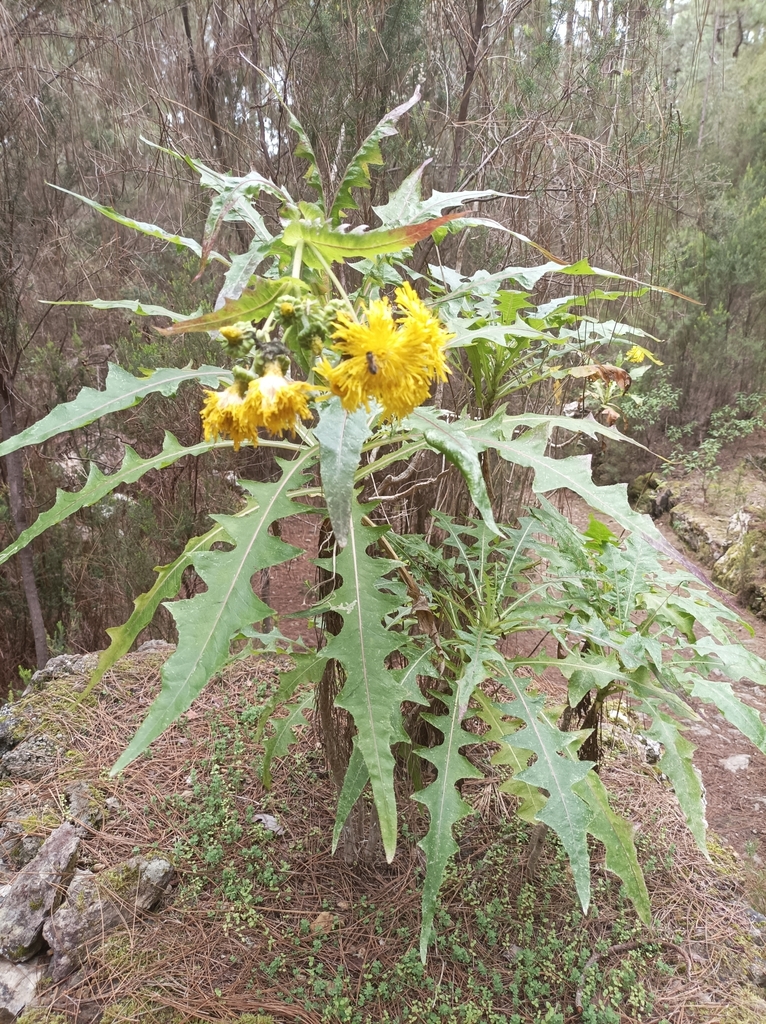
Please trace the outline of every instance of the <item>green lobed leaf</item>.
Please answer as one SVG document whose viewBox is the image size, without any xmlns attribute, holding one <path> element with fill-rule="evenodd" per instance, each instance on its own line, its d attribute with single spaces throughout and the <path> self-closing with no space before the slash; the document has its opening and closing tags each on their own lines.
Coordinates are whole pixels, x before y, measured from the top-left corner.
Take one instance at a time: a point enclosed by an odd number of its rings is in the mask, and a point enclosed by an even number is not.
<svg viewBox="0 0 766 1024">
<path fill-rule="evenodd" d="M 433 158 L 429 158 L 407 176 L 398 188 L 390 195 L 387 203 L 379 206 L 373 206 L 372 210 L 379 218 L 383 227 L 396 227 L 408 224 L 415 220 L 424 219 L 422 213 L 421 181 L 425 170 L 432 162 Z"/>
<path fill-rule="evenodd" d="M 679 571 L 674 573 L 667 573 L 664 577 L 665 587 L 669 591 L 673 588 L 677 589 L 668 599 L 680 612 L 691 617 L 724 646 L 724 657 L 734 659 L 734 664 L 749 662 L 752 656 L 741 645 L 730 645 L 731 654 L 727 653 L 727 643 L 731 638 L 731 627 L 727 626 L 727 622 L 745 626 L 752 633 L 752 628 L 740 618 L 738 613 L 713 599 L 709 593 L 689 587 L 690 579 L 689 575 Z M 714 653 L 711 641 L 707 639 L 706 644 L 711 643 L 710 651 L 705 645 L 701 648 L 694 644 L 701 653 Z M 745 650 L 744 661 L 740 659 L 739 651 Z M 683 586 L 688 592 L 688 596 L 680 591 Z M 755 663 L 751 663 L 750 667 L 755 669 Z M 732 675 L 727 668 L 726 673 Z M 742 675 L 748 675 L 746 670 Z M 741 677 L 731 676 L 736 679 Z"/>
<path fill-rule="evenodd" d="M 138 756 L 187 709 L 211 677 L 224 666 L 229 657 L 231 638 L 244 628 L 269 616 L 273 612 L 253 592 L 251 578 L 255 572 L 282 563 L 300 553 L 298 549 L 271 535 L 269 529 L 274 521 L 306 509 L 289 498 L 289 492 L 305 480 L 306 473 L 316 456 L 315 448 L 307 448 L 291 462 L 277 460 L 282 469 L 281 479 L 273 483 L 240 482 L 260 503 L 257 511 L 245 518 L 230 515 L 212 517 L 224 530 L 224 539 L 235 546 L 228 551 L 208 551 L 196 555 L 193 565 L 208 589 L 189 600 L 174 602 L 166 605 L 178 624 L 178 647 L 162 668 L 162 690 L 150 708 L 147 717 L 112 770 L 113 774 L 121 770 Z"/>
<path fill-rule="evenodd" d="M 182 383 L 194 381 L 211 388 L 218 387 L 221 382 L 231 382 L 231 371 L 212 366 L 159 369 L 144 377 L 134 377 L 115 364 L 109 363 L 104 391 L 84 387 L 75 399 L 54 408 L 46 417 L 0 444 L 0 457 L 26 446 L 42 442 L 55 435 L 82 427 L 105 415 L 134 406 L 151 393 L 159 393 L 166 397 L 174 394 Z"/>
<path fill-rule="evenodd" d="M 421 185 L 423 173 L 433 159 L 429 158 L 407 177 L 389 198 L 386 204 L 372 208 L 385 227 L 401 226 L 442 214 L 444 210 L 450 207 L 461 206 L 480 200 L 505 197 L 506 194 L 490 190 L 467 190 L 445 193 L 434 190 L 428 199 L 422 200 Z M 428 267 L 438 278 L 441 267 Z M 485 272 L 481 272 L 483 277 L 491 277 Z M 457 279 L 463 280 L 458 274 Z"/>
<path fill-rule="evenodd" d="M 339 187 L 331 209 L 330 220 L 336 225 L 346 210 L 358 209 L 358 205 L 352 195 L 351 188 L 370 188 L 370 166 L 381 166 L 384 162 L 380 147 L 382 139 L 398 134 L 394 125 L 421 97 L 419 84 L 410 98 L 383 116 L 376 126 L 363 142 L 349 163 Z"/>
<path fill-rule="evenodd" d="M 605 655 L 594 652 L 582 654 L 574 651 L 565 658 L 557 662 L 557 666 L 568 681 L 568 701 L 571 707 L 575 707 L 590 689 L 604 690 L 616 680 L 627 681 L 626 677 L 622 675 L 616 654 Z"/>
<path fill-rule="evenodd" d="M 285 295 L 297 295 L 306 290 L 306 285 L 297 278 L 284 277 L 276 280 L 257 278 L 254 286 L 244 290 L 238 299 L 225 299 L 222 307 L 214 312 L 164 328 L 157 328 L 158 332 L 167 335 L 172 335 L 189 332 L 216 330 L 243 321 L 262 321 L 270 314 L 279 298 Z"/>
<path fill-rule="evenodd" d="M 327 606 L 342 615 L 343 625 L 338 635 L 331 637 L 324 651 L 326 657 L 338 660 L 346 671 L 346 681 L 335 705 L 349 711 L 357 730 L 357 743 L 368 769 L 379 819 L 382 843 L 389 863 L 396 851 L 397 816 L 392 743 L 409 742 L 401 724 L 401 703 L 406 700 L 422 703 L 422 696 L 412 680 L 406 681 L 386 667 L 386 659 L 399 645 L 401 635 L 386 629 L 383 619 L 399 608 L 399 599 L 380 590 L 382 579 L 392 568 L 391 560 L 371 557 L 367 550 L 388 528 L 366 527 L 361 521 L 368 509 L 354 502 L 347 545 L 331 560 L 318 558 L 317 564 L 324 566 L 329 562 L 342 579 L 342 585 L 328 597 Z"/>
<path fill-rule="evenodd" d="M 250 179 L 254 192 L 264 191 L 284 202 L 291 202 L 291 197 L 287 191 L 270 180 L 260 175 L 256 172 L 251 172 L 243 177 L 215 171 L 197 159 L 162 146 L 142 136 L 138 137 L 145 144 L 176 159 L 184 162 L 199 175 L 200 185 L 205 188 L 209 188 L 219 193 L 232 189 L 243 183 L 246 179 Z M 243 219 L 247 219 L 247 209 L 243 209 Z M 243 206 L 245 201 L 243 196 Z"/>
<path fill-rule="evenodd" d="M 331 262 L 341 262 L 354 258 L 371 258 L 378 255 L 400 252 L 432 234 L 439 228 L 459 218 L 465 219 L 465 214 L 453 213 L 412 225 L 390 228 L 367 229 L 363 227 L 344 231 L 344 226 L 333 228 L 326 224 L 303 220 L 293 220 L 286 225 L 283 236 L 284 243 L 292 247 L 302 242 L 319 252 L 323 258 Z"/>
<path fill-rule="evenodd" d="M 275 84 L 264 72 L 260 71 L 280 106 L 287 116 L 289 126 L 298 137 L 298 143 L 294 150 L 294 157 L 307 160 L 309 165 L 304 177 L 309 186 L 318 193 L 320 206 L 325 207 L 323 187 L 317 159 L 313 150 L 308 134 L 289 106 L 283 100 Z"/>
<path fill-rule="evenodd" d="M 258 196 L 263 186 L 273 184 L 257 172 L 251 171 L 232 186 L 221 190 L 211 203 L 206 220 L 201 251 L 201 263 L 198 278 L 211 256 L 218 235 L 225 222 L 246 222 L 255 233 L 255 241 L 266 254 L 274 238 L 267 229 L 262 215 L 251 204 Z"/>
<path fill-rule="evenodd" d="M 582 780 L 573 787 L 574 791 L 587 805 L 591 813 L 591 818 L 587 828 L 589 833 L 604 845 L 606 853 L 606 867 L 622 880 L 626 894 L 633 904 L 640 919 L 647 926 L 651 920 L 651 910 L 650 901 L 643 874 L 637 858 L 632 827 L 627 821 L 615 813 L 610 805 L 607 791 L 597 774 L 591 770 Z"/>
<path fill-rule="evenodd" d="M 224 306 L 227 299 L 238 300 L 247 287 L 256 270 L 267 254 L 271 243 L 255 238 L 246 252 L 231 257 L 231 265 L 226 273 L 223 284 L 217 296 L 215 305 L 216 311 Z"/>
<path fill-rule="evenodd" d="M 46 305 L 67 306 L 85 306 L 93 308 L 106 310 L 113 309 L 126 309 L 138 316 L 160 316 L 167 317 L 174 321 L 180 321 L 194 318 L 199 313 L 182 314 L 169 310 L 165 307 L 143 303 L 138 300 L 108 300 L 94 299 L 90 300 L 54 301 L 42 300 Z"/>
<path fill-rule="evenodd" d="M 467 712 L 470 699 L 491 673 L 489 666 L 497 663 L 502 664 L 503 660 L 496 648 L 498 638 L 496 634 L 482 627 L 475 626 L 469 630 L 456 630 L 455 646 L 465 658 L 457 685 L 456 695 L 463 718 Z"/>
<path fill-rule="evenodd" d="M 339 797 L 333 834 L 332 851 L 334 855 L 341 836 L 343 827 L 355 803 L 362 793 L 369 779 L 369 773 L 355 738 L 352 753 L 345 777 L 341 793 Z M 398 652 L 408 658 L 407 668 L 391 670 L 401 686 L 411 691 L 418 683 L 418 676 L 439 677 L 430 659 L 437 649 L 427 640 L 422 647 L 413 642 L 403 640 Z M 421 703 L 427 703 L 423 697 Z"/>
<path fill-rule="evenodd" d="M 320 470 L 325 500 L 337 543 L 342 548 L 347 544 L 353 499 L 354 475 L 359 464 L 362 447 L 369 434 L 369 415 L 362 407 L 351 414 L 343 408 L 338 397 L 334 396 L 321 404 L 319 420 L 313 432 L 320 445 Z"/>
<path fill-rule="evenodd" d="M 731 684 L 720 680 L 711 680 L 698 676 L 693 676 L 694 684 L 691 695 L 716 706 L 726 719 L 730 722 L 760 750 L 766 754 L 766 728 L 757 710 L 741 701 L 734 693 Z"/>
<path fill-rule="evenodd" d="M 650 705 L 647 709 L 654 716 L 651 727 L 645 735 L 663 744 L 664 752 L 658 764 L 659 770 L 665 773 L 670 780 L 689 828 L 700 850 L 707 855 L 704 812 L 701 782 L 694 768 L 692 756 L 696 746 L 685 739 L 674 720 Z"/>
<path fill-rule="evenodd" d="M 659 534 L 650 518 L 634 511 L 628 504 L 626 485 L 597 486 L 591 478 L 591 455 L 574 456 L 557 460 L 546 455 L 550 428 L 545 423 L 514 438 L 511 430 L 496 416 L 491 420 L 464 427 L 465 431 L 475 444 L 484 448 L 494 448 L 503 459 L 534 470 L 533 490 L 537 495 L 563 488 L 571 490 L 583 497 L 591 506 L 608 515 L 624 528 L 639 533 L 647 539 Z"/>
<path fill-rule="evenodd" d="M 332 853 L 335 854 L 346 821 L 354 806 L 366 787 L 370 776 L 362 753 L 354 737 L 353 749 L 349 762 L 338 802 L 332 840 Z"/>
<path fill-rule="evenodd" d="M 451 828 L 461 819 L 472 813 L 472 809 L 457 791 L 456 784 L 463 779 L 482 777 L 482 773 L 472 765 L 460 751 L 462 747 L 481 743 L 483 738 L 462 729 L 463 711 L 457 692 L 461 687 L 461 679 L 454 686 L 456 692 L 449 696 L 441 690 L 433 695 L 448 708 L 445 715 L 422 714 L 422 718 L 442 733 L 442 743 L 436 746 L 418 749 L 418 754 L 437 768 L 437 780 L 412 795 L 413 800 L 427 807 L 429 815 L 429 831 L 418 844 L 426 855 L 426 874 L 423 885 L 420 945 L 421 960 L 425 962 L 439 893 L 447 864 L 458 850 Z"/>
<path fill-rule="evenodd" d="M 434 410 L 423 408 L 411 413 L 404 425 L 405 429 L 419 428 L 430 447 L 442 454 L 459 469 L 465 481 L 472 499 L 487 526 L 496 534 L 501 535 L 495 521 L 484 477 L 476 448 L 458 425 L 446 421 Z"/>
<path fill-rule="evenodd" d="M 609 440 L 628 443 L 649 451 L 643 444 L 613 428 L 600 423 L 596 420 L 585 418 L 577 421 L 571 417 L 530 413 L 523 413 L 511 415 L 501 415 L 504 437 L 510 437 L 519 427 L 540 428 L 546 427 L 549 435 L 557 428 L 569 431 L 573 433 L 581 433 L 593 438 L 597 436 L 603 437 Z"/>
<path fill-rule="evenodd" d="M 696 642 L 695 647 L 700 654 L 714 656 L 721 664 L 725 672 L 731 679 L 738 681 L 743 678 L 747 678 L 761 685 L 766 685 L 766 663 L 759 657 L 740 644 L 717 643 L 711 636 L 705 636 Z M 716 609 L 718 616 L 722 612 Z"/>
<path fill-rule="evenodd" d="M 477 605 L 482 604 L 485 596 L 484 592 L 485 576 L 491 551 L 490 541 L 495 537 L 483 523 L 457 523 L 450 517 L 435 510 L 431 513 L 439 527 L 445 530 L 449 539 L 441 547 L 454 547 L 457 552 L 457 559 L 454 567 L 458 572 L 459 577 L 465 574 L 465 582 L 473 592 Z"/>
<path fill-rule="evenodd" d="M 578 895 L 584 911 L 588 908 L 590 897 L 590 867 L 586 836 L 590 822 L 590 813 L 586 804 L 574 791 L 573 787 L 584 778 L 593 766 L 593 762 L 574 760 L 561 753 L 577 739 L 576 734 L 563 732 L 551 725 L 544 713 L 545 697 L 530 695 L 524 687 L 525 680 L 517 680 L 508 668 L 501 678 L 503 683 L 517 695 L 510 703 L 499 705 L 503 713 L 524 723 L 524 728 L 513 734 L 513 742 L 537 755 L 535 763 L 518 775 L 518 779 L 548 791 L 549 797 L 537 818 L 555 831 L 568 855 Z"/>
<path fill-rule="evenodd" d="M 509 722 L 497 704 L 493 703 L 482 691 L 477 691 L 476 699 L 481 708 L 478 717 L 490 727 L 484 738 L 485 742 L 493 742 L 498 744 L 500 748 L 491 760 L 492 765 L 502 765 L 512 769 L 513 777 L 500 785 L 500 791 L 515 796 L 520 802 L 516 815 L 530 824 L 535 824 L 547 798 L 539 787 L 518 780 L 518 776 L 528 767 L 533 751 L 513 743 L 515 733 L 509 733 Z"/>
<path fill-rule="evenodd" d="M 96 464 L 92 462 L 87 481 L 79 491 L 70 493 L 57 488 L 55 504 L 43 513 L 10 545 L 0 553 L 0 566 L 6 561 L 47 529 L 61 522 L 83 507 L 93 505 L 123 483 L 133 483 L 150 470 L 165 468 L 185 456 L 198 456 L 217 446 L 206 441 L 187 448 L 180 444 L 172 433 L 166 432 L 162 450 L 156 455 L 142 460 L 130 446 L 125 445 L 125 455 L 121 468 L 108 475 L 103 474 Z M 216 447 L 229 447 L 231 442 L 224 442 Z"/>
<path fill-rule="evenodd" d="M 253 742 L 260 743 L 265 729 L 275 710 L 292 698 L 298 688 L 305 685 L 314 685 L 319 681 L 326 662 L 324 651 L 320 650 L 294 656 L 294 668 L 290 670 L 280 673 L 280 682 L 277 690 L 266 703 L 258 719 Z"/>
<path fill-rule="evenodd" d="M 418 686 L 418 677 L 439 678 L 439 673 L 433 664 L 432 660 L 437 651 L 432 641 L 428 640 L 423 636 L 418 636 L 417 639 L 411 637 L 406 639 L 402 637 L 398 653 L 407 657 L 408 661 L 406 668 L 392 670 L 402 686 L 411 691 Z M 420 703 L 427 704 L 425 698 L 420 697 Z"/>
<path fill-rule="evenodd" d="M 631 615 L 635 612 L 640 597 L 650 592 L 653 580 L 662 574 L 662 568 L 655 552 L 640 536 L 631 535 L 624 540 L 624 550 L 611 543 L 607 544 L 601 553 L 601 559 L 606 567 L 614 603 L 614 614 L 621 626 L 630 630 L 632 623 Z"/>
<path fill-rule="evenodd" d="M 199 257 L 202 253 L 202 248 L 196 240 L 169 232 L 154 224 L 137 221 L 119 213 L 110 207 L 106 207 L 91 199 L 59 186 L 48 183 L 52 187 L 83 202 L 109 219 L 140 233 L 179 246 L 188 248 Z M 228 265 L 228 261 L 218 253 L 213 253 L 211 257 Z"/>
<path fill-rule="evenodd" d="M 272 784 L 271 767 L 272 761 L 276 758 L 285 756 L 293 743 L 297 741 L 296 728 L 309 725 L 303 712 L 313 704 L 314 697 L 313 692 L 308 694 L 299 702 L 286 708 L 287 712 L 285 716 L 273 720 L 274 732 L 265 743 L 262 770 L 262 778 L 266 788 L 270 789 Z"/>
<path fill-rule="evenodd" d="M 631 677 L 617 669 L 611 657 L 594 655 L 587 658 L 572 651 L 564 660 L 546 655 L 532 655 L 528 657 L 518 657 L 506 659 L 507 666 L 512 672 L 515 667 L 532 668 L 536 674 L 540 674 L 548 668 L 557 668 L 568 679 L 578 672 L 586 671 L 590 673 L 591 688 L 604 688 L 613 680 L 631 683 Z"/>
</svg>

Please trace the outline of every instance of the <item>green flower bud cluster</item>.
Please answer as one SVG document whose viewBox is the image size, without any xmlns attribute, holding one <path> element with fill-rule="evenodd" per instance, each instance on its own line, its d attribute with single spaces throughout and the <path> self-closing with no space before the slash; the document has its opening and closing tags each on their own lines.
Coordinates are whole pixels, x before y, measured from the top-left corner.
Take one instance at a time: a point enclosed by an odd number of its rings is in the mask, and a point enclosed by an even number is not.
<svg viewBox="0 0 766 1024">
<path fill-rule="evenodd" d="M 275 309 L 276 318 L 283 326 L 283 341 L 299 358 L 301 362 L 305 362 L 307 356 L 319 356 L 326 345 L 330 344 L 334 322 L 340 309 L 344 308 L 344 304 L 339 300 L 325 301 L 311 297 L 303 300 L 284 299 Z"/>
<path fill-rule="evenodd" d="M 267 366 L 276 363 L 284 375 L 289 371 L 290 357 L 288 350 L 282 342 L 272 337 L 269 331 L 255 327 L 251 322 L 244 321 L 224 327 L 219 330 L 226 341 L 229 353 L 240 364 L 233 367 L 234 378 L 241 383 L 246 383 L 263 375 Z"/>
</svg>

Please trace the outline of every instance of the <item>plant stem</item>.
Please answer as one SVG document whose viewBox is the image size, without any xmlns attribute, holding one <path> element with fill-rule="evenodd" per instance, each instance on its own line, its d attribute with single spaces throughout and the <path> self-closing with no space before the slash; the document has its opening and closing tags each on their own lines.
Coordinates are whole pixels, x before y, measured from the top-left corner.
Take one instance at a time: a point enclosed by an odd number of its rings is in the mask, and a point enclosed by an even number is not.
<svg viewBox="0 0 766 1024">
<path fill-rule="evenodd" d="M 355 322 L 359 322 L 355 309 L 349 297 L 338 278 L 333 271 L 331 265 L 324 257 L 321 252 L 312 246 L 312 251 L 321 263 L 323 268 L 336 288 L 341 298 L 347 306 Z"/>
<path fill-rule="evenodd" d="M 295 249 L 291 274 L 294 278 L 300 278 L 300 274 L 302 262 L 304 243 L 303 239 L 300 239 L 297 244 Z"/>
</svg>

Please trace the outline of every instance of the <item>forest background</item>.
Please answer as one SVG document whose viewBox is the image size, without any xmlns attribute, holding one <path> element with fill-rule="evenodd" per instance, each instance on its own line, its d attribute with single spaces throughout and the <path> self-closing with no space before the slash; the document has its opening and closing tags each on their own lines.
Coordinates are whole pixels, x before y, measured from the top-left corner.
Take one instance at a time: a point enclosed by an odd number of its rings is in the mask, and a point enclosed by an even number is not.
<svg viewBox="0 0 766 1024">
<path fill-rule="evenodd" d="M 254 169 L 303 196 L 305 184 L 286 115 L 258 69 L 265 71 L 309 133 L 320 161 L 332 180 L 377 121 L 421 85 L 423 100 L 406 115 L 355 215 L 362 224 L 411 169 L 429 158 L 425 189 L 492 189 L 508 194 L 481 209 L 569 263 L 587 256 L 591 264 L 683 292 L 699 305 L 655 293 L 629 298 L 609 313 L 662 338 L 661 361 L 636 384 L 623 427 L 663 452 L 681 439 L 689 453 L 701 452 L 715 416 L 757 412 L 766 379 L 766 3 L 714 2 L 491 0 L 259 0 L 0 3 L 0 429 L 5 440 L 87 386 L 103 386 L 108 360 L 131 370 L 221 359 L 208 334 L 162 339 L 145 318 L 47 302 L 125 298 L 190 310 L 211 308 L 223 276 L 214 265 L 197 281 L 198 262 L 189 254 L 181 272 L 175 246 L 135 234 L 70 197 L 64 189 L 193 239 L 202 236 L 207 208 L 194 170 L 142 140 L 198 156 L 214 169 L 241 174 Z M 237 507 L 232 454 L 218 453 L 210 461 L 184 459 L 48 532 L 0 569 L 0 691 L 50 654 L 102 648 L 106 627 L 125 620 L 135 594 L 152 586 L 154 566 L 172 560 L 189 538 L 204 531 L 208 507 Z M 126 443 L 143 456 L 160 449 L 165 428 L 189 445 L 200 439 L 199 392 L 190 388 L 171 404 L 158 395 L 108 421 L 0 461 L 0 546 L 4 547 L 53 501 L 57 487 L 80 487 L 92 460 L 105 473 L 122 462 Z M 523 243 L 477 229 L 446 239 L 438 256 L 465 274 L 537 261 Z M 267 480 L 274 468 L 267 450 L 255 448 L 237 455 L 237 474 Z M 635 449 L 630 464 L 614 455 L 602 461 L 600 482 L 613 482 L 636 472 Z M 523 399 L 540 411 L 557 411 L 565 396 L 542 388 Z M 413 266 L 421 270 L 438 257 L 431 241 L 416 247 Z M 235 254 L 247 250 L 235 223 L 219 243 Z M 567 293 L 548 278 L 536 288 L 536 302 Z M 163 612 L 153 634 L 173 639 L 171 617 Z M 266 223 L 277 213 L 261 202 Z"/>
</svg>

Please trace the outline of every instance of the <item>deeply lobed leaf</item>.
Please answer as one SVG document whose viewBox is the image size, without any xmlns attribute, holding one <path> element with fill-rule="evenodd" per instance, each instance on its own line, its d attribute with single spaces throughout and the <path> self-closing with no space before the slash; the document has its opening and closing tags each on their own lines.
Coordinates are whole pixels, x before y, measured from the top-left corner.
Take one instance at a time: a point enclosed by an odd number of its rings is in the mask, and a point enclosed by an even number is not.
<svg viewBox="0 0 766 1024">
<path fill-rule="evenodd" d="M 316 449 L 305 449 L 294 461 L 280 463 L 283 473 L 278 481 L 268 484 L 242 483 L 259 502 L 259 508 L 249 517 L 225 516 L 213 517 L 223 529 L 225 539 L 235 546 L 231 550 L 203 552 L 195 556 L 194 567 L 207 586 L 207 590 L 191 599 L 172 603 L 168 607 L 175 618 L 178 630 L 178 647 L 163 667 L 161 692 L 153 703 L 145 720 L 112 770 L 116 772 L 124 768 L 186 710 L 211 677 L 225 665 L 229 657 L 231 638 L 243 629 L 271 615 L 271 610 L 253 592 L 251 578 L 255 572 L 283 562 L 300 553 L 298 549 L 271 535 L 269 529 L 274 521 L 306 509 L 289 498 L 289 492 L 304 481 L 308 469 L 316 457 Z"/>
<path fill-rule="evenodd" d="M 109 363 L 104 391 L 84 387 L 73 401 L 56 406 L 46 417 L 0 444 L 0 457 L 29 445 L 40 443 L 60 433 L 78 429 L 108 414 L 132 407 L 150 394 L 159 393 L 165 396 L 174 395 L 181 384 L 192 381 L 214 389 L 222 382 L 231 382 L 231 372 L 217 367 L 203 366 L 198 369 L 188 367 L 180 369 L 159 369 L 143 377 L 135 377 L 115 364 Z"/>
</svg>

